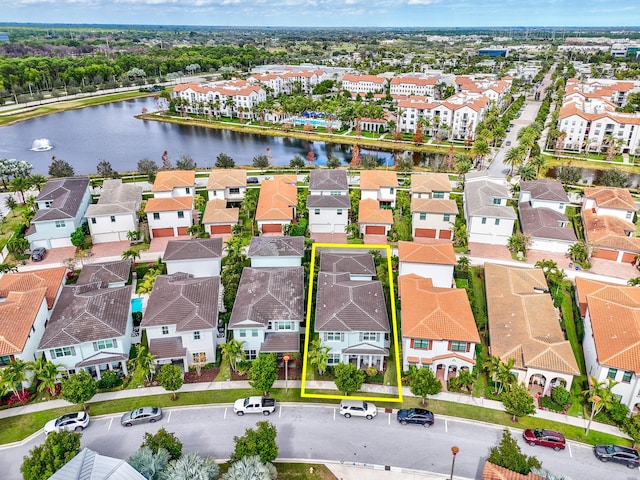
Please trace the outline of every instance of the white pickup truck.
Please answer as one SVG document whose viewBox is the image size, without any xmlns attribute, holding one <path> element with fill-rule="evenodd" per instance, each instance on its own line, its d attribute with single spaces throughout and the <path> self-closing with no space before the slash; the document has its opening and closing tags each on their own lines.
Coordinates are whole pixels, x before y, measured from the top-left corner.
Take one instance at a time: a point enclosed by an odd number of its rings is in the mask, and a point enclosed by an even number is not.
<svg viewBox="0 0 640 480">
<path fill-rule="evenodd" d="M 274 412 L 276 407 L 276 399 L 257 396 L 250 397 L 239 399 L 234 402 L 234 411 L 239 417 L 247 413 L 261 413 L 266 416 L 267 416 Z"/>
</svg>

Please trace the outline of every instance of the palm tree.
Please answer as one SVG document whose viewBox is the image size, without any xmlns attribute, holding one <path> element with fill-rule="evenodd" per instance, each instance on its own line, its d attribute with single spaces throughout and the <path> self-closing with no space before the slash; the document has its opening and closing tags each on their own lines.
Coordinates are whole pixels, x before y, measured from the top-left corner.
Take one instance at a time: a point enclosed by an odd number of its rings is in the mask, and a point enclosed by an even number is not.
<svg viewBox="0 0 640 480">
<path fill-rule="evenodd" d="M 7 196 L 5 201 L 5 205 L 10 211 L 13 215 L 13 211 L 17 206 L 18 204 L 13 196 Z"/>
<path fill-rule="evenodd" d="M 484 158 L 492 152 L 486 140 L 479 137 L 474 143 L 471 151 L 472 155 L 478 158 L 480 162 L 480 167 L 481 169 L 484 163 Z"/>
<path fill-rule="evenodd" d="M 308 357 L 309 365 L 313 368 L 317 369 L 318 373 L 322 375 L 326 369 L 328 362 L 328 352 L 332 349 L 327 346 L 323 346 L 319 337 L 313 340 L 309 346 Z"/>
<path fill-rule="evenodd" d="M 512 175 L 514 167 L 519 166 L 523 163 L 525 154 L 524 150 L 520 147 L 514 147 L 509 149 L 506 153 L 503 161 L 505 165 L 510 165 L 510 171 L 509 175 Z"/>
<path fill-rule="evenodd" d="M 536 169 L 530 162 L 526 164 L 521 166 L 518 170 L 518 174 L 522 181 L 532 181 L 537 178 Z"/>
<path fill-rule="evenodd" d="M 128 367 L 130 371 L 138 370 L 142 371 L 148 383 L 151 381 L 155 372 L 155 356 L 150 353 L 147 347 L 141 345 L 136 348 L 135 356 L 128 361 Z"/>
<path fill-rule="evenodd" d="M 239 460 L 231 464 L 230 468 L 221 478 L 221 480 L 245 480 L 249 479 L 254 480 L 275 480 L 277 477 L 277 472 L 274 466 L 270 463 L 265 464 L 261 461 L 259 455 L 243 457 Z"/>
<path fill-rule="evenodd" d="M 28 177 L 28 181 L 30 185 L 30 186 L 34 187 L 40 192 L 43 185 L 47 182 L 47 178 L 43 175 L 39 174 L 33 174 Z"/>
<path fill-rule="evenodd" d="M 637 287 L 640 286 L 640 277 L 635 277 L 628 280 L 627 283 L 628 286 L 633 286 Z"/>
<path fill-rule="evenodd" d="M 201 195 L 196 195 L 194 198 L 194 207 L 199 210 L 201 210 L 206 204 L 206 199 Z"/>
<path fill-rule="evenodd" d="M 56 385 L 59 381 L 60 374 L 64 367 L 62 364 L 56 364 L 50 361 L 47 361 L 44 355 L 42 355 L 35 360 L 27 363 L 27 369 L 33 373 L 33 378 L 37 383 L 37 392 L 47 392 L 47 396 L 56 396 Z"/>
<path fill-rule="evenodd" d="M 498 395 L 502 394 L 503 389 L 512 383 L 517 380 L 517 376 L 511 371 L 515 363 L 515 359 L 511 358 L 506 362 L 508 363 L 500 362 L 498 370 L 495 374 L 495 379 L 500 383 L 500 387 L 498 391 Z"/>
<path fill-rule="evenodd" d="M 28 180 L 23 177 L 19 176 L 12 179 L 9 184 L 9 187 L 12 192 L 19 192 L 22 200 L 22 204 L 25 205 L 26 200 L 24 192 L 29 189 L 30 186 Z"/>
<path fill-rule="evenodd" d="M 24 394 L 24 383 L 27 379 L 28 366 L 26 362 L 18 358 L 9 363 L 10 364 L 0 371 L 0 384 L 4 390 L 10 390 L 17 396 L 19 387 Z"/>
<path fill-rule="evenodd" d="M 573 262 L 580 264 L 584 263 L 588 257 L 588 245 L 583 241 L 581 240 L 569 246 L 568 253 Z"/>
<path fill-rule="evenodd" d="M 245 343 L 244 341 L 240 341 L 236 339 L 232 339 L 227 342 L 220 345 L 222 352 L 223 357 L 228 364 L 232 371 L 237 372 L 237 363 L 245 360 L 246 356 L 244 351 L 242 347 Z"/>
<path fill-rule="evenodd" d="M 172 462 L 163 474 L 163 480 L 215 480 L 218 476 L 219 468 L 215 461 L 212 457 L 202 457 L 196 452 L 192 452 Z"/>
<path fill-rule="evenodd" d="M 235 108 L 236 104 L 234 98 L 231 96 L 229 96 L 225 99 L 224 104 L 227 109 L 228 109 L 229 113 L 230 119 L 233 119 L 233 109 Z"/>
<path fill-rule="evenodd" d="M 501 361 L 499 357 L 489 356 L 483 363 L 482 367 L 487 373 L 490 378 L 494 379 L 499 367 Z"/>
<path fill-rule="evenodd" d="M 542 155 L 538 155 L 530 159 L 529 164 L 535 167 L 536 169 L 536 177 L 539 177 L 540 175 L 541 170 L 546 166 L 547 162 L 547 161 L 546 157 Z"/>
<path fill-rule="evenodd" d="M 122 252 L 121 257 L 123 260 L 130 259 L 134 262 L 135 262 L 136 258 L 139 259 L 141 258 L 139 251 L 134 249 L 129 249 Z"/>
<path fill-rule="evenodd" d="M 465 388 L 468 392 L 473 393 L 474 388 L 477 377 L 473 375 L 469 369 L 460 369 L 458 376 L 458 380 L 460 387 Z"/>
<path fill-rule="evenodd" d="M 155 454 L 149 447 L 145 446 L 136 451 L 127 461 L 132 467 L 148 480 L 159 480 L 162 474 L 168 466 L 170 457 L 168 452 L 165 448 L 160 447 Z"/>
<path fill-rule="evenodd" d="M 589 384 L 589 388 L 581 393 L 589 403 L 591 410 L 589 422 L 586 431 L 586 435 L 588 435 L 590 430 L 591 424 L 594 417 L 596 415 L 605 408 L 608 408 L 614 401 L 618 401 L 612 392 L 613 387 L 619 383 L 610 378 L 605 379 L 608 381 L 598 382 L 596 377 L 591 376 L 588 378 Z"/>
</svg>

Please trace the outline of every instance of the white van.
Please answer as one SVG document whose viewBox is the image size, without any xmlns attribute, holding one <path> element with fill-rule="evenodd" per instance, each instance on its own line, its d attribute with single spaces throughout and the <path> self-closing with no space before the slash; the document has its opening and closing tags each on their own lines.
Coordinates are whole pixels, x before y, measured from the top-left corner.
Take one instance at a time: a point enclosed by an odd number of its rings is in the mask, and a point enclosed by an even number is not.
<svg viewBox="0 0 640 480">
<path fill-rule="evenodd" d="M 346 418 L 350 418 L 352 416 L 359 416 L 364 417 L 370 420 L 374 418 L 377 414 L 377 407 L 372 403 L 359 400 L 342 400 L 340 403 L 340 408 L 339 413 Z"/>
</svg>

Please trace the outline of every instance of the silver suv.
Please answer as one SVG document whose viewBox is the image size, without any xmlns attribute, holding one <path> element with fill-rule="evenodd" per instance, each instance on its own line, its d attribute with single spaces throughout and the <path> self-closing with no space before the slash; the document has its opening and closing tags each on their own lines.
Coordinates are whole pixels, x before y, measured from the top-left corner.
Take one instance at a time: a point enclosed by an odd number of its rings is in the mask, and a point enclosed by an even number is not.
<svg viewBox="0 0 640 480">
<path fill-rule="evenodd" d="M 339 413 L 346 418 L 350 418 L 352 416 L 359 416 L 364 417 L 370 420 L 374 418 L 377 414 L 377 407 L 372 403 L 359 400 L 342 400 L 340 403 L 340 408 Z"/>
</svg>

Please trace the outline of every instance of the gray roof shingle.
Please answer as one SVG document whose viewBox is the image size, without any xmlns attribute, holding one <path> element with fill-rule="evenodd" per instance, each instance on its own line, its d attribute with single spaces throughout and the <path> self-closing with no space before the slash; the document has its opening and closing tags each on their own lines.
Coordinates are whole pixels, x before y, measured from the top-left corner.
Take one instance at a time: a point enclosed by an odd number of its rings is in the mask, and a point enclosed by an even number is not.
<svg viewBox="0 0 640 480">
<path fill-rule="evenodd" d="M 519 207 L 521 224 L 523 232 L 533 238 L 552 239 L 565 241 L 573 243 L 577 241 L 576 234 L 571 226 L 565 227 L 559 226 L 559 222 L 567 223 L 568 219 L 566 215 L 560 212 L 547 208 L 532 208 L 529 202 L 520 202 Z"/>
<path fill-rule="evenodd" d="M 253 237 L 250 244 L 247 255 L 249 258 L 258 257 L 302 257 L 304 254 L 304 237 L 294 236 L 296 237 Z"/>
<path fill-rule="evenodd" d="M 344 170 L 310 170 L 309 191 L 318 190 L 331 190 L 338 191 L 336 190 L 348 191 L 347 172 Z"/>
<path fill-rule="evenodd" d="M 221 258 L 222 254 L 222 238 L 203 238 L 201 239 L 177 240 L 172 240 L 168 241 L 163 257 L 163 261 L 185 260 L 200 259 Z"/>
<path fill-rule="evenodd" d="M 77 284 L 83 284 L 97 282 L 105 282 L 105 284 L 128 281 L 131 268 L 131 259 L 95 264 L 88 264 L 83 267 L 77 281 Z"/>
<path fill-rule="evenodd" d="M 52 201 L 51 208 L 43 208 L 38 210 L 31 222 L 59 220 L 75 218 L 89 184 L 89 178 L 85 177 L 67 177 L 65 178 L 55 178 L 50 180 L 44 185 L 37 198 L 38 202 Z"/>
<path fill-rule="evenodd" d="M 520 184 L 520 192 L 530 192 L 531 198 L 540 200 L 555 201 L 563 203 L 569 203 L 568 197 L 561 183 L 555 180 L 549 179 L 541 179 L 533 181 L 522 181 Z"/>
<path fill-rule="evenodd" d="M 85 214 L 86 217 L 112 215 L 126 213 L 135 213 L 140 209 L 142 197 L 142 186 L 128 183 L 123 184 L 121 179 L 112 179 L 110 180 L 105 180 L 102 187 L 102 192 L 97 204 L 89 205 Z"/>
<path fill-rule="evenodd" d="M 510 219 L 518 218 L 512 206 L 493 205 L 493 198 L 510 198 L 509 191 L 505 184 L 497 183 L 486 178 L 479 178 L 465 184 L 465 204 L 469 215 Z"/>
<path fill-rule="evenodd" d="M 376 271 L 373 256 L 367 253 L 361 254 L 342 254 L 322 253 L 320 260 L 320 271 L 330 273 L 348 273 L 354 275 L 369 275 L 376 276 Z"/>
<path fill-rule="evenodd" d="M 349 209 L 351 205 L 350 203 L 350 199 L 348 195 L 309 195 L 307 198 L 307 208 L 338 208 Z"/>
</svg>

